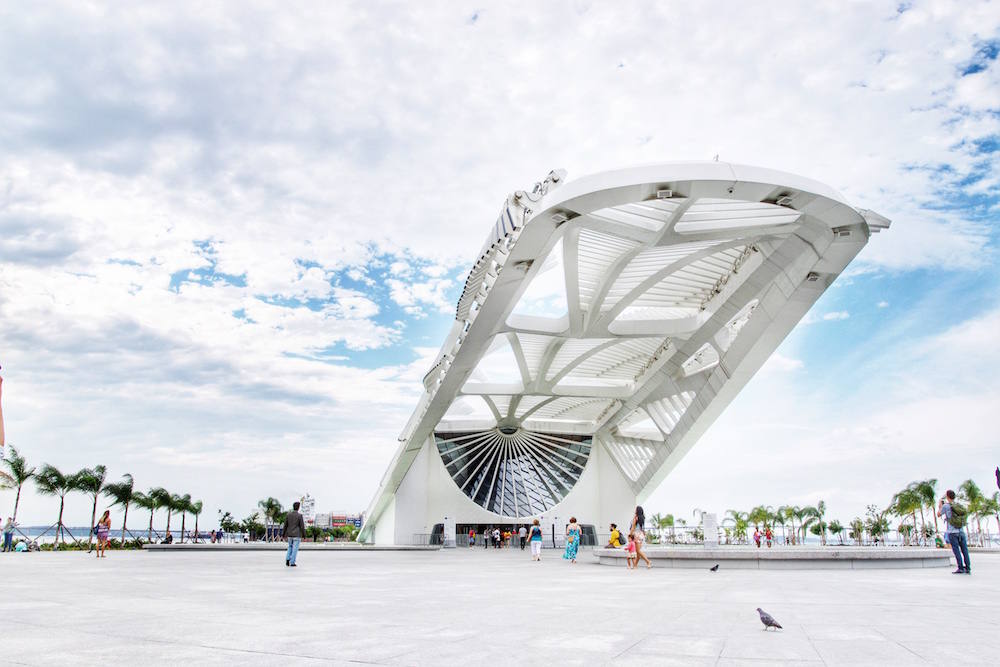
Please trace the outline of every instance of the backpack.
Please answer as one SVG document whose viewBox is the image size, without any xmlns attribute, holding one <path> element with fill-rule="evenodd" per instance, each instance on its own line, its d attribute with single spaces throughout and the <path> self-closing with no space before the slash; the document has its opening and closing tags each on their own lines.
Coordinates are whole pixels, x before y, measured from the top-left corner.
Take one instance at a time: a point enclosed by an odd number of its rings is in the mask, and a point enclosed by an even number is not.
<svg viewBox="0 0 1000 667">
<path fill-rule="evenodd" d="M 951 508 L 951 515 L 948 520 L 949 526 L 959 529 L 964 528 L 967 521 L 967 509 L 961 504 L 953 502 L 950 506 Z"/>
</svg>

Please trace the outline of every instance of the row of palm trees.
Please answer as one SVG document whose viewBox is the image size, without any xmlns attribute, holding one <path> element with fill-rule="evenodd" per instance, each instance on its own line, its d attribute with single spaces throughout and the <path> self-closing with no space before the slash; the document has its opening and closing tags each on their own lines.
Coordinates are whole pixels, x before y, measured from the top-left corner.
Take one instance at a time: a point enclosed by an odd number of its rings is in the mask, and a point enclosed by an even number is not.
<svg viewBox="0 0 1000 667">
<path fill-rule="evenodd" d="M 775 508 L 769 505 L 759 505 L 747 511 L 731 509 L 727 511 L 721 523 L 726 538 L 741 543 L 747 543 L 751 526 L 757 531 L 765 532 L 770 528 L 774 533 L 779 527 L 781 531 L 781 540 L 794 545 L 804 543 L 809 531 L 819 537 L 824 546 L 827 542 L 827 534 L 840 535 L 845 529 L 839 521 L 834 520 L 827 522 L 826 517 L 827 508 L 825 501 L 821 500 L 812 506 L 784 505 Z"/>
<path fill-rule="evenodd" d="M 938 501 L 942 493 L 938 492 L 936 478 L 912 482 L 894 495 L 887 509 L 888 513 L 899 517 L 902 521 L 897 528 L 907 544 L 927 543 L 939 530 L 937 513 Z M 976 542 L 981 546 L 990 539 L 989 530 L 989 518 L 996 519 L 998 534 L 1000 534 L 1000 492 L 994 492 L 992 496 L 987 496 L 971 478 L 960 484 L 957 491 L 958 500 L 965 505 L 969 516 L 968 534 L 971 542 Z M 933 519 L 933 530 L 926 520 L 925 509 Z M 985 535 L 981 525 L 985 519 L 987 528 Z M 918 527 L 917 516 L 919 511 L 920 523 Z M 974 522 L 975 530 L 971 530 Z"/>
<path fill-rule="evenodd" d="M 92 513 L 88 543 L 92 543 L 99 499 L 102 495 L 111 500 L 111 505 L 123 507 L 122 537 L 126 535 L 127 517 L 130 506 L 150 511 L 147 540 L 152 542 L 154 516 L 157 511 L 166 510 L 167 514 L 166 532 L 170 533 L 171 517 L 175 514 L 181 514 L 181 541 L 184 541 L 186 517 L 190 513 L 195 519 L 195 537 L 198 533 L 198 519 L 203 510 L 203 502 L 193 500 L 189 494 L 172 494 L 162 487 L 154 487 L 144 493 L 135 489 L 132 475 L 124 474 L 119 482 L 108 481 L 106 466 L 98 465 L 68 474 L 49 464 L 44 464 L 39 468 L 29 467 L 25 459 L 15 447 L 8 445 L 8 455 L 1 460 L 0 488 L 17 490 L 12 518 L 16 522 L 22 488 L 25 484 L 33 479 L 38 493 L 47 496 L 58 497 L 60 501 L 58 520 L 54 526 L 56 543 L 65 542 L 63 516 L 67 494 L 75 492 L 83 493 L 92 499 Z"/>
<path fill-rule="evenodd" d="M 809 532 L 820 538 L 821 544 L 826 545 L 828 534 L 838 538 L 843 545 L 845 536 L 859 544 L 883 542 L 891 531 L 890 517 L 898 517 L 901 522 L 896 529 L 906 545 L 927 544 L 940 532 L 937 514 L 939 500 L 944 492 L 938 490 L 936 478 L 912 482 L 895 494 L 885 510 L 870 504 L 864 517 L 856 517 L 845 524 L 835 519 L 827 521 L 827 507 L 822 499 L 813 506 L 782 505 L 776 508 L 769 505 L 759 505 L 747 511 L 728 509 L 721 524 L 724 541 L 746 544 L 752 531 L 781 530 L 778 543 L 803 544 Z M 990 541 L 989 519 L 994 518 L 1000 535 L 1000 491 L 988 497 L 972 479 L 960 483 L 957 492 L 959 501 L 965 504 L 968 509 L 970 542 L 982 545 Z M 649 518 L 655 539 L 676 541 L 676 527 L 686 526 L 686 521 L 671 514 L 654 514 Z M 702 510 L 694 509 L 693 515 L 699 525 Z M 700 528 L 695 528 L 696 539 L 701 539 Z M 988 525 L 985 532 L 981 529 L 984 519 Z"/>
</svg>

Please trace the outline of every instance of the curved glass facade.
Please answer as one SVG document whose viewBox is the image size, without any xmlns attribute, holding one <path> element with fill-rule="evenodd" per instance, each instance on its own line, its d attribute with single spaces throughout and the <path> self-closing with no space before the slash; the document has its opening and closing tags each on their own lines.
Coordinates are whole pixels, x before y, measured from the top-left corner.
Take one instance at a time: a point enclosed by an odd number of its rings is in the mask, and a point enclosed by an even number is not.
<svg viewBox="0 0 1000 667">
<path fill-rule="evenodd" d="M 576 483 L 585 467 L 591 451 L 591 436 L 561 435 L 529 431 L 522 428 L 494 428 L 486 431 L 458 433 L 435 433 L 435 440 L 443 463 L 458 487 L 478 505 L 499 515 L 511 517 L 526 517 L 542 513 L 561 501 Z"/>
</svg>

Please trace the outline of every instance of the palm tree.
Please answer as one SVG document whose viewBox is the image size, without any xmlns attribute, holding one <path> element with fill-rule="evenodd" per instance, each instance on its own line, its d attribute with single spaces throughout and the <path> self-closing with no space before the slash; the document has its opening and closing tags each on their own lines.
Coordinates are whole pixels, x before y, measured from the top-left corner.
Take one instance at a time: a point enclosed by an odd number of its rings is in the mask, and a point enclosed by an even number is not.
<svg viewBox="0 0 1000 667">
<path fill-rule="evenodd" d="M 193 514 L 195 518 L 194 540 L 197 544 L 199 531 L 198 530 L 198 519 L 203 510 L 203 502 L 199 500 L 189 504 L 189 511 Z"/>
<path fill-rule="evenodd" d="M 283 509 L 281 503 L 275 498 L 269 497 L 258 502 L 258 506 L 264 515 L 265 523 L 265 532 L 267 541 L 271 541 L 271 531 L 267 529 L 267 524 L 273 524 L 277 522 L 277 517 L 281 514 Z"/>
<path fill-rule="evenodd" d="M 986 512 L 994 515 L 997 523 L 998 535 L 1000 535 L 1000 492 L 994 492 L 993 496 L 988 501 L 986 505 Z"/>
<path fill-rule="evenodd" d="M 865 525 L 863 520 L 859 517 L 855 517 L 850 523 L 850 528 L 849 537 L 855 540 L 856 544 L 859 546 L 863 544 L 864 532 Z"/>
<path fill-rule="evenodd" d="M 134 492 L 132 498 L 132 504 L 142 509 L 150 510 L 150 518 L 147 538 L 147 542 L 152 543 L 152 529 L 155 510 L 160 506 L 157 499 L 151 489 L 150 493 Z"/>
<path fill-rule="evenodd" d="M 938 531 L 938 527 L 936 509 L 937 494 L 936 489 L 937 481 L 936 477 L 931 479 L 915 482 L 911 485 L 922 501 L 921 514 L 921 522 L 924 523 L 924 519 L 923 508 L 929 509 L 934 521 L 934 525 L 935 535 Z"/>
<path fill-rule="evenodd" d="M 795 506 L 793 514 L 795 519 L 799 522 L 799 530 L 801 533 L 801 538 L 800 543 L 804 543 L 806 538 L 806 532 L 807 528 L 802 523 L 810 516 L 810 512 L 813 508 Z"/>
<path fill-rule="evenodd" d="M 782 532 L 782 542 L 784 542 L 787 534 L 786 529 L 787 511 L 789 506 L 781 505 L 775 511 L 776 524 L 781 526 Z"/>
<path fill-rule="evenodd" d="M 915 489 L 913 485 L 910 485 L 893 496 L 892 500 L 889 506 L 888 510 L 902 518 L 912 515 L 913 527 L 912 533 L 917 533 L 916 516 L 916 510 L 924 505 L 922 497 Z M 910 530 L 904 536 L 904 543 L 908 545 L 910 541 Z"/>
<path fill-rule="evenodd" d="M 795 523 L 796 519 L 799 518 L 801 512 L 800 508 L 794 505 L 787 505 L 782 507 L 784 516 L 789 522 L 791 526 L 791 540 L 793 545 L 797 543 L 797 535 Z"/>
<path fill-rule="evenodd" d="M 751 509 L 748 514 L 748 520 L 754 525 L 755 529 L 759 529 L 761 525 L 766 521 L 768 513 L 766 506 L 760 505 Z"/>
<path fill-rule="evenodd" d="M 129 474 L 125 474 L 122 481 L 107 484 L 103 491 L 104 495 L 113 500 L 113 505 L 119 505 L 123 507 L 124 511 L 122 533 L 122 545 L 124 546 L 126 540 L 127 520 L 127 515 L 130 503 L 134 500 L 134 484 L 133 477 Z"/>
<path fill-rule="evenodd" d="M 58 496 L 60 500 L 59 514 L 56 526 L 55 543 L 58 544 L 65 527 L 62 520 L 66 495 L 70 492 L 77 490 L 79 486 L 79 473 L 72 475 L 64 475 L 60 470 L 48 464 L 44 464 L 41 469 L 35 476 L 36 488 L 39 494 L 47 496 Z"/>
<path fill-rule="evenodd" d="M 839 539 L 840 546 L 844 544 L 843 535 L 845 528 L 838 520 L 834 519 L 830 521 L 828 528 L 831 534 L 837 536 Z"/>
<path fill-rule="evenodd" d="M 88 540 L 88 547 L 92 545 L 94 530 L 94 526 L 96 519 L 96 512 L 99 495 L 103 492 L 106 476 L 106 468 L 102 465 L 98 465 L 93 468 L 84 468 L 78 474 L 78 489 L 91 495 L 93 499 L 92 514 L 90 525 Z"/>
<path fill-rule="evenodd" d="M 806 529 L 815 525 L 814 534 L 820 536 L 822 545 L 826 546 L 826 533 L 827 525 L 824 520 L 826 507 L 824 501 L 820 500 L 815 507 L 807 506 L 802 508 L 803 518 L 805 519 L 802 525 L 803 537 L 804 541 Z"/>
<path fill-rule="evenodd" d="M 731 520 L 733 524 L 734 535 L 738 543 L 745 543 L 747 538 L 746 533 L 749 523 L 748 513 L 731 509 L 726 512 L 726 519 Z"/>
<path fill-rule="evenodd" d="M 987 498 L 973 480 L 969 479 L 962 483 L 959 487 L 961 495 L 968 505 L 968 513 L 976 518 L 978 539 L 982 547 L 981 517 L 983 510 L 983 503 Z"/>
<path fill-rule="evenodd" d="M 182 496 L 176 494 L 171 496 L 171 504 L 173 511 L 180 512 L 182 516 L 182 523 L 180 541 L 182 544 L 184 540 L 185 530 L 186 514 L 189 510 L 191 499 L 190 493 Z"/>
<path fill-rule="evenodd" d="M 662 518 L 661 529 L 669 529 L 671 543 L 676 543 L 675 524 L 675 519 L 674 515 L 669 513 Z"/>
<path fill-rule="evenodd" d="M 170 522 L 172 511 L 172 505 L 171 507 L 172 498 L 171 494 L 163 487 L 155 487 L 148 492 L 156 499 L 157 509 L 163 508 L 167 510 L 167 515 L 166 532 L 170 533 Z"/>
<path fill-rule="evenodd" d="M 9 485 L 7 488 L 16 488 L 17 491 L 13 513 L 12 520 L 16 522 L 19 501 L 23 484 L 33 477 L 36 469 L 33 467 L 28 467 L 24 458 L 13 445 L 10 445 L 8 455 L 2 459 L 2 464 L 6 469 L 3 473 L 5 483 Z"/>
</svg>

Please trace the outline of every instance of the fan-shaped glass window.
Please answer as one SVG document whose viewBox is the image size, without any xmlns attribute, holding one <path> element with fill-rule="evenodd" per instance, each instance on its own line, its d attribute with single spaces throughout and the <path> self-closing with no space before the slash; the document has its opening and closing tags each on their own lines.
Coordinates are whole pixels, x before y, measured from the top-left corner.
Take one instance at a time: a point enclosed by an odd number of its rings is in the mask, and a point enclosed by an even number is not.
<svg viewBox="0 0 1000 667">
<path fill-rule="evenodd" d="M 457 486 L 478 505 L 499 515 L 513 517 L 527 517 L 545 512 L 563 499 L 577 482 L 585 467 L 591 451 L 591 436 L 559 435 L 529 431 L 522 428 L 495 428 L 485 431 L 462 433 L 436 433 L 435 438 L 442 461 Z"/>
</svg>

